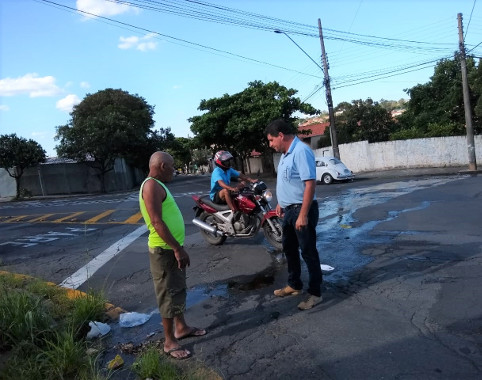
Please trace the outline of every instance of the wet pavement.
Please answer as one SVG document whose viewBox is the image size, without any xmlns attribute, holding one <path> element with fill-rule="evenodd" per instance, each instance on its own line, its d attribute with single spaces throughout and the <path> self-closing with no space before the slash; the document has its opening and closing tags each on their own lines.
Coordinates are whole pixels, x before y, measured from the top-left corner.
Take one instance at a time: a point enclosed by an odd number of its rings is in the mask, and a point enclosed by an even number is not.
<svg viewBox="0 0 482 380">
<path fill-rule="evenodd" d="M 224 379 L 274 378 L 279 379 L 393 379 L 480 379 L 482 375 L 482 305 L 480 297 L 482 260 L 481 216 L 482 212 L 482 177 L 462 174 L 453 169 L 435 173 L 421 171 L 384 173 L 390 180 L 364 185 L 363 179 L 380 177 L 380 173 L 367 173 L 356 186 L 349 186 L 336 196 L 319 196 L 320 220 L 318 227 L 318 247 L 322 262 L 336 268 L 324 275 L 323 303 L 308 311 L 298 311 L 296 307 L 302 295 L 280 299 L 273 296 L 273 290 L 286 284 L 286 266 L 281 254 L 271 251 L 262 238 L 236 242 L 228 240 L 223 247 L 210 247 L 200 242 L 199 236 L 191 236 L 186 244 L 194 262 L 188 272 L 189 297 L 186 318 L 190 324 L 208 329 L 208 335 L 200 338 L 188 338 L 182 343 L 195 354 L 191 361 L 201 361 L 214 370 Z M 160 316 L 155 310 L 147 323 L 130 329 L 115 326 L 105 342 L 109 348 L 106 361 L 119 352 L 122 345 L 131 342 L 135 345 L 161 339 Z M 136 378 L 126 370 L 133 356 L 123 353 L 127 366 L 115 374 L 114 379 Z M 238 244 L 245 248 L 240 256 Z"/>
</svg>

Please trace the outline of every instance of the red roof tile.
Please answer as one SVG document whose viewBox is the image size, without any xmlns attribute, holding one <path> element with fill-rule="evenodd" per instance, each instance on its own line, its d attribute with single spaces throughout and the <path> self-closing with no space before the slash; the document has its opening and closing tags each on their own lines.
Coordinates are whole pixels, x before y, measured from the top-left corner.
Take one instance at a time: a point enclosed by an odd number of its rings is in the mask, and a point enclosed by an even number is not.
<svg viewBox="0 0 482 380">
<path fill-rule="evenodd" d="M 325 123 L 321 123 L 303 124 L 298 127 L 299 130 L 311 130 L 311 134 L 307 135 L 299 135 L 303 138 L 306 138 L 316 136 L 323 135 L 326 128 L 329 127 L 330 123 L 328 122 L 323 122 Z"/>
</svg>

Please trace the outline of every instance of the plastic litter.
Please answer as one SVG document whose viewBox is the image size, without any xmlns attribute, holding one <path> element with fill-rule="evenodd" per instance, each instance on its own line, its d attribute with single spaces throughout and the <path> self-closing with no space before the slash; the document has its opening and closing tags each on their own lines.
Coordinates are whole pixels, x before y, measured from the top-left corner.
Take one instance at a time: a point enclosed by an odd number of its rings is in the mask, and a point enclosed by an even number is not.
<svg viewBox="0 0 482 380">
<path fill-rule="evenodd" d="M 329 265 L 325 264 L 321 264 L 320 266 L 322 271 L 333 271 L 335 268 Z"/>
<path fill-rule="evenodd" d="M 108 364 L 108 369 L 113 370 L 114 370 L 121 367 L 124 363 L 124 361 L 121 356 L 117 354 L 114 359 L 110 360 Z"/>
<path fill-rule="evenodd" d="M 91 321 L 89 322 L 90 330 L 87 334 L 86 339 L 91 339 L 95 338 L 99 336 L 103 336 L 110 332 L 111 328 L 109 325 L 101 322 L 97 322 Z"/>
<path fill-rule="evenodd" d="M 149 320 L 152 314 L 146 314 L 134 312 L 127 312 L 129 313 L 124 313 L 120 314 L 119 319 L 119 323 L 121 327 L 132 327 L 144 324 L 145 323 Z"/>
</svg>

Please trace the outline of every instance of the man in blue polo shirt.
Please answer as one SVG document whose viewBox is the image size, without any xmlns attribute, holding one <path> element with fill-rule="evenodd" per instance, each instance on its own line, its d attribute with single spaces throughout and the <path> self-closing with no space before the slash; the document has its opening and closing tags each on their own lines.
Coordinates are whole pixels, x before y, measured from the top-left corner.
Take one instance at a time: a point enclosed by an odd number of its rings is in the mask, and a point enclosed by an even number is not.
<svg viewBox="0 0 482 380">
<path fill-rule="evenodd" d="M 315 193 L 316 185 L 316 167 L 313 151 L 294 134 L 295 128 L 283 119 L 279 119 L 270 123 L 265 130 L 270 146 L 278 152 L 282 153 L 278 167 L 277 176 L 276 194 L 278 202 L 276 209 L 278 216 L 284 215 L 282 245 L 286 256 L 288 269 L 288 284 L 284 288 L 275 290 L 273 295 L 281 297 L 301 294 L 303 287 L 301 272 L 300 250 L 309 272 L 308 297 L 297 305 L 300 310 L 306 310 L 311 308 L 322 301 L 321 293 L 322 275 L 319 256 L 316 245 L 316 227 L 319 216 L 319 211 Z"/>
</svg>

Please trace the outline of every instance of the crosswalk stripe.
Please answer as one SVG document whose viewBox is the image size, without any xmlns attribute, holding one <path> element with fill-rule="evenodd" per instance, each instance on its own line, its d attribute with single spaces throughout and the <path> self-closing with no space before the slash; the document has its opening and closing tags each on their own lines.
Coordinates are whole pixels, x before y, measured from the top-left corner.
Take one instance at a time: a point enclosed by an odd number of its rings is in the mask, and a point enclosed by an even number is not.
<svg viewBox="0 0 482 380">
<path fill-rule="evenodd" d="M 138 212 L 127 219 L 123 222 L 122 223 L 130 224 L 134 224 L 138 223 L 142 216 L 141 212 Z"/>
<path fill-rule="evenodd" d="M 75 218 L 75 217 L 84 213 L 86 213 L 83 211 L 81 212 L 77 212 L 69 215 L 62 218 L 57 219 L 52 221 L 54 223 L 59 223 L 64 221 L 67 220 Z"/>
<path fill-rule="evenodd" d="M 101 219 L 113 213 L 116 210 L 108 210 L 104 212 L 84 222 L 86 224 L 93 224 L 100 220 Z"/>
<path fill-rule="evenodd" d="M 28 222 L 32 222 L 43 221 L 47 219 L 51 216 L 55 214 L 45 214 L 43 215 L 42 215 L 38 217 L 34 218 L 30 220 L 28 220 Z"/>
<path fill-rule="evenodd" d="M 8 222 L 15 222 L 19 221 L 24 218 L 28 217 L 28 215 L 21 215 L 23 216 L 18 216 L 14 218 L 10 219 L 8 219 Z"/>
</svg>

